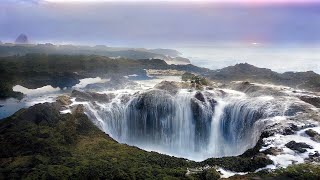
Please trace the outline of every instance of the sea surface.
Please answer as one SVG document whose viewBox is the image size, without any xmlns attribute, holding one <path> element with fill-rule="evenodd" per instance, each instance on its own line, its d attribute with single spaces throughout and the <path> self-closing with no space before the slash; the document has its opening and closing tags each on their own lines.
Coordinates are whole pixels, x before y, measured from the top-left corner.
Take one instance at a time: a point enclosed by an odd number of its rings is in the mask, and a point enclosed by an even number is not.
<svg viewBox="0 0 320 180">
<path fill-rule="evenodd" d="M 239 63 L 248 63 L 263 68 L 268 68 L 278 72 L 295 71 L 313 71 L 320 74 L 320 46 L 316 45 L 278 45 L 266 45 L 258 43 L 221 44 L 204 45 L 184 45 L 179 47 L 175 47 L 178 51 L 182 53 L 182 56 L 190 59 L 192 64 L 211 69 L 219 69 Z"/>
</svg>

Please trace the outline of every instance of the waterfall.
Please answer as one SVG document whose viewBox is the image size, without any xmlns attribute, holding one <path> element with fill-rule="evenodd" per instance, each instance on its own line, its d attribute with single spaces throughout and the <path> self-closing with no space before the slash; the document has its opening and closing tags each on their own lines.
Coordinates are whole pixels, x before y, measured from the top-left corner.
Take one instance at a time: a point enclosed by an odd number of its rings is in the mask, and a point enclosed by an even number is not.
<svg viewBox="0 0 320 180">
<path fill-rule="evenodd" d="M 275 100 L 271 97 L 251 97 L 244 94 L 218 91 L 196 91 L 180 90 L 177 94 L 173 95 L 163 90 L 149 90 L 143 92 L 127 95 L 120 94 L 110 103 L 102 104 L 95 102 L 86 104 L 87 114 L 94 120 L 95 124 L 119 142 L 137 146 L 144 149 L 156 151 L 168 154 L 195 160 L 202 160 L 211 157 L 220 157 L 225 156 L 238 155 L 255 145 L 265 124 L 260 120 L 276 116 L 280 116 L 285 114 L 290 106 L 285 98 Z M 125 98 L 130 100 L 124 101 Z"/>
</svg>

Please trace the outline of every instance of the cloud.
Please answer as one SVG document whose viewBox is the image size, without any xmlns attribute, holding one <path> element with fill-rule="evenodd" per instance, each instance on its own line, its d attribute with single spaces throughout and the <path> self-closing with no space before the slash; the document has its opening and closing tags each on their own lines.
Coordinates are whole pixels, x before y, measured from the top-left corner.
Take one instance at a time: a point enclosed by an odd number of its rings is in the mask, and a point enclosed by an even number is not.
<svg viewBox="0 0 320 180">
<path fill-rule="evenodd" d="M 26 6 L 22 4 L 8 7 L 2 12 L 0 8 L 0 40 L 13 39 L 21 33 L 27 34 L 31 40 L 40 41 L 76 42 L 98 44 L 104 44 L 117 43 L 123 45 L 134 43 L 145 44 L 160 43 L 173 44 L 178 42 L 203 43 L 221 41 L 241 41 L 271 43 L 309 43 L 320 42 L 320 12 L 320 5 L 276 5 L 253 7 L 234 5 L 218 6 L 214 4 L 203 5 L 199 4 L 196 5 L 188 3 L 171 4 L 165 3 L 118 3 L 62 4 L 40 3 L 40 1 L 26 1 L 30 4 L 40 4 L 36 6 Z"/>
<path fill-rule="evenodd" d="M 2 3 L 11 4 L 17 4 L 15 5 L 24 4 L 40 4 L 38 3 L 45 1 L 43 0 L 2 0 Z"/>
<path fill-rule="evenodd" d="M 247 0 L 67 0 L 69 1 L 63 0 L 46 0 L 44 1 L 51 2 L 56 2 L 60 3 L 71 2 L 83 2 L 87 3 L 98 2 L 120 2 L 118 1 L 127 2 L 135 2 L 139 1 L 146 2 L 205 2 L 224 3 L 248 3 L 252 4 L 267 3 L 308 3 L 319 2 L 316 0 L 261 0 L 257 1 Z"/>
</svg>

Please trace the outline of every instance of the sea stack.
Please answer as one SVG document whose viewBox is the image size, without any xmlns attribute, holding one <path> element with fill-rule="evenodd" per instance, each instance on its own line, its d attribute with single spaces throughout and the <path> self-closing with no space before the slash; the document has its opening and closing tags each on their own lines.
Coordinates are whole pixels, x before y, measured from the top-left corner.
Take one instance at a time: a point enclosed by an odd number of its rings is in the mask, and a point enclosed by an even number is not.
<svg viewBox="0 0 320 180">
<path fill-rule="evenodd" d="M 15 44 L 28 44 L 28 39 L 27 35 L 23 34 L 20 34 L 15 41 Z"/>
</svg>

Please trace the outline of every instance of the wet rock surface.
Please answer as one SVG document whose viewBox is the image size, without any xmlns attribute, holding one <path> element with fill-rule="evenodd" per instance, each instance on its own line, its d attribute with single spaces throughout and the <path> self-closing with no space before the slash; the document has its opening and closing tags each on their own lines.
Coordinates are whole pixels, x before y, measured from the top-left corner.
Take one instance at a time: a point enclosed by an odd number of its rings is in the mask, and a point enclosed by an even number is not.
<svg viewBox="0 0 320 180">
<path fill-rule="evenodd" d="M 127 78 L 123 77 L 120 74 L 117 78 L 116 76 L 111 77 L 110 81 L 104 82 L 105 83 L 100 83 L 90 84 L 85 87 L 86 90 L 110 90 L 127 89 L 131 89 L 137 86 L 138 85 L 136 82 L 132 81 Z"/>
<path fill-rule="evenodd" d="M 73 90 L 71 94 L 72 97 L 76 97 L 76 101 L 95 101 L 103 103 L 107 103 L 111 102 L 111 100 L 116 96 L 112 93 L 107 94 L 103 94 L 92 92 L 86 92 L 77 90 Z"/>
<path fill-rule="evenodd" d="M 62 96 L 58 96 L 56 99 L 56 101 L 62 105 L 66 106 L 71 104 L 72 102 L 69 96 L 63 95 Z"/>
<path fill-rule="evenodd" d="M 301 96 L 300 99 L 305 102 L 313 105 L 318 108 L 320 108 L 320 99 L 319 97 L 309 96 Z"/>
<path fill-rule="evenodd" d="M 272 155 L 274 155 L 272 156 L 279 155 L 282 151 L 283 150 L 275 147 L 271 147 L 262 152 L 265 154 Z"/>
<path fill-rule="evenodd" d="M 182 82 L 168 81 L 162 81 L 162 82 L 158 84 L 153 88 L 167 91 L 172 95 L 178 94 L 176 93 L 181 89 L 187 89 L 191 88 L 191 84 L 186 82 Z"/>
<path fill-rule="evenodd" d="M 180 89 L 177 83 L 170 81 L 162 81 L 162 82 L 156 85 L 155 87 L 156 89 L 165 90 L 169 92 L 170 94 L 175 95 L 179 90 Z"/>
<path fill-rule="evenodd" d="M 308 148 L 309 149 L 313 149 L 313 147 L 305 143 L 301 142 L 289 141 L 291 142 L 288 142 L 285 146 L 292 150 L 297 151 L 295 152 L 303 153 L 307 151 L 306 149 Z"/>
<path fill-rule="evenodd" d="M 243 81 L 245 82 L 235 82 L 230 84 L 231 88 L 245 93 L 249 95 L 254 97 L 263 95 L 268 96 L 266 95 L 275 96 L 282 96 L 286 94 L 282 92 L 281 92 L 279 87 L 262 86 L 258 84 L 251 83 L 247 81 Z"/>
<path fill-rule="evenodd" d="M 315 162 L 319 163 L 320 161 L 320 153 L 317 151 L 314 152 L 316 153 L 311 153 L 309 154 L 309 158 L 306 159 L 307 162 Z"/>
<path fill-rule="evenodd" d="M 311 129 L 307 130 L 304 132 L 309 136 L 310 136 L 312 140 L 317 142 L 320 143 L 320 134 L 317 132 Z"/>
</svg>

